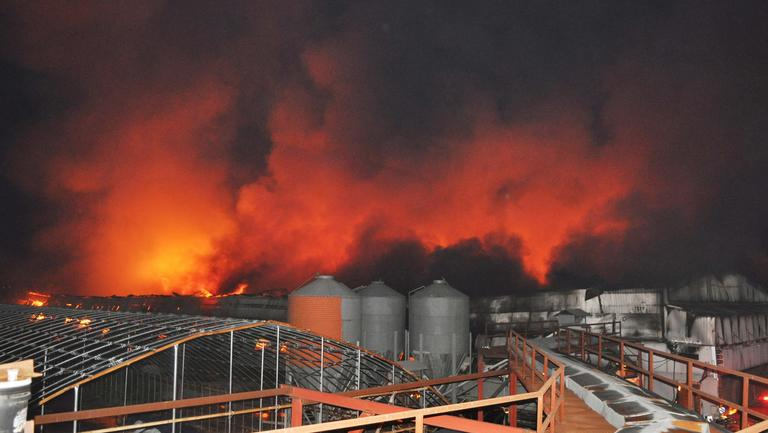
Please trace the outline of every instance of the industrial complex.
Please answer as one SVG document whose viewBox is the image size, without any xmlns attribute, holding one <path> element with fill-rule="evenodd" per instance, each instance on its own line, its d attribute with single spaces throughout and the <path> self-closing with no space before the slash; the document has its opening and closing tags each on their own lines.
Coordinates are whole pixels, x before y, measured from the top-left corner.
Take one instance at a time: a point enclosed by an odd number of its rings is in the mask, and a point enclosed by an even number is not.
<svg viewBox="0 0 768 433">
<path fill-rule="evenodd" d="M 297 432 L 343 431 L 588 432 L 677 432 L 760 431 L 768 418 L 768 380 L 756 374 L 768 361 L 768 294 L 742 277 L 706 278 L 681 288 L 550 291 L 527 295 L 472 299 L 442 279 L 402 294 L 380 280 L 352 289 L 329 275 L 317 275 L 287 296 L 135 297 L 90 298 L 31 293 L 18 304 L 0 305 L 0 363 L 14 371 L 25 361 L 28 380 L 29 427 L 48 432 L 243 432 L 275 430 Z"/>
</svg>

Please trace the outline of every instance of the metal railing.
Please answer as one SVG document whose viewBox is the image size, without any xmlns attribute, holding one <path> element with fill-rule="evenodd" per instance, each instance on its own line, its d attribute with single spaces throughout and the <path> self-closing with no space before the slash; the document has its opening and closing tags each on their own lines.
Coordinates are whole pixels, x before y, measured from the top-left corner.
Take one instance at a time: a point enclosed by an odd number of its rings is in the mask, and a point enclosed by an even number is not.
<svg viewBox="0 0 768 433">
<path fill-rule="evenodd" d="M 137 429 L 137 425 L 118 425 L 119 418 L 145 413 L 168 413 L 199 407 L 233 408 L 229 403 L 247 401 L 270 401 L 268 406 L 224 410 L 195 416 L 183 416 L 142 423 L 141 428 L 170 425 L 173 432 L 179 424 L 246 415 L 274 414 L 273 428 L 283 428 L 285 432 L 320 432 L 341 429 L 361 432 L 363 427 L 395 423 L 404 425 L 418 433 L 422 433 L 425 425 L 473 433 L 519 433 L 532 431 L 517 426 L 516 409 L 517 404 L 536 403 L 536 433 L 554 433 L 556 423 L 563 413 L 565 384 L 564 367 L 522 336 L 514 332 L 507 332 L 504 346 L 486 349 L 478 359 L 481 371 L 473 374 L 421 381 L 388 385 L 339 393 L 330 393 L 283 385 L 277 389 L 220 395 L 117 407 L 41 415 L 35 418 L 35 423 L 40 426 L 72 422 L 74 433 L 112 433 Z M 396 395 L 420 393 L 436 385 L 471 381 L 478 381 L 478 400 L 431 407 L 413 408 L 392 404 Z M 303 425 L 305 409 L 318 405 L 345 410 L 358 416 L 307 425 Z M 482 384 L 484 379 L 508 376 L 511 395 L 483 399 Z M 482 422 L 482 409 L 505 406 L 509 414 L 509 426 Z M 507 358 L 508 368 L 498 371 L 484 371 L 483 358 Z M 88 430 L 77 430 L 77 422 L 112 419 L 110 427 Z M 452 414 L 477 410 L 477 419 L 461 418 Z M 384 403 L 364 399 L 364 397 L 392 396 Z M 516 394 L 518 382 L 529 392 Z"/>
<path fill-rule="evenodd" d="M 622 337 L 622 321 L 613 320 L 612 321 L 567 325 L 566 328 L 580 328 L 586 331 L 597 334 L 616 336 Z"/>
<path fill-rule="evenodd" d="M 635 342 L 627 341 L 614 336 L 590 332 L 586 330 L 569 327 L 560 329 L 556 337 L 558 351 L 579 358 L 586 363 L 595 364 L 598 369 L 616 369 L 616 374 L 649 391 L 658 393 L 658 388 L 664 386 L 676 396 L 672 399 L 687 409 L 703 415 L 702 407 L 704 402 L 724 408 L 732 415 L 737 415 L 736 420 L 738 427 L 746 433 L 755 433 L 768 429 L 768 407 L 765 412 L 755 410 L 749 400 L 757 400 L 759 396 L 768 396 L 768 379 L 754 375 L 699 361 L 691 358 L 654 349 Z M 737 398 L 731 395 L 724 397 L 702 390 L 702 382 L 708 378 L 716 379 L 719 394 L 723 393 L 728 394 L 728 387 L 722 384 L 727 382 L 733 385 L 730 394 L 738 394 Z M 685 378 L 678 380 L 678 375 Z"/>
</svg>

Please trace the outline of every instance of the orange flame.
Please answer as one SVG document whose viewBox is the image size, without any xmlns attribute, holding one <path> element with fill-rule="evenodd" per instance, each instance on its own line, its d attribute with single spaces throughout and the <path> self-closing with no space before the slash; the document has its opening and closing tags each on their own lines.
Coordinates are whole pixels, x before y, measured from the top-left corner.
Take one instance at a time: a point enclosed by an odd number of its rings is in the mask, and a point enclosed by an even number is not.
<svg viewBox="0 0 768 433">
<path fill-rule="evenodd" d="M 204 288 L 202 288 L 198 290 L 198 291 L 195 295 L 195 296 L 209 298 L 214 296 L 210 291 Z"/>
</svg>

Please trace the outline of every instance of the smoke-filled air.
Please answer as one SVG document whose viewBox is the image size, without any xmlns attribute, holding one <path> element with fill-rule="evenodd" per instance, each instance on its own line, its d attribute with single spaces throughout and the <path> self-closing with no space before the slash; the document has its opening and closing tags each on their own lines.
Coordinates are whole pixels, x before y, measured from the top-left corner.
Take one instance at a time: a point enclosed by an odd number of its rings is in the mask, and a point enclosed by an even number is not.
<svg viewBox="0 0 768 433">
<path fill-rule="evenodd" d="M 768 2 L 697 3 L 694 9 L 682 2 L 310 2 L 11 2 L 0 6 L 0 282 L 4 287 L 97 295 L 227 293 L 247 283 L 249 292 L 297 286 L 317 272 L 332 273 L 351 286 L 380 278 L 402 291 L 441 276 L 471 295 L 503 294 L 553 288 L 666 286 L 710 274 L 737 272 L 768 283 L 768 43 Z"/>
</svg>

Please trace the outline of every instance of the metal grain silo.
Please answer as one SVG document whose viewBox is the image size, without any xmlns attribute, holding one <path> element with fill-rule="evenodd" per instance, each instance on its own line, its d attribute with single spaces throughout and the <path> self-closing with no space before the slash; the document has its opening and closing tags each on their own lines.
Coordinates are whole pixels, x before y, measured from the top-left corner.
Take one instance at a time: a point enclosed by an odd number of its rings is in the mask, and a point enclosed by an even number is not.
<svg viewBox="0 0 768 433">
<path fill-rule="evenodd" d="M 361 297 L 362 313 L 362 336 L 361 345 L 366 348 L 379 353 L 391 359 L 395 359 L 404 349 L 405 338 L 406 300 L 405 296 L 389 287 L 381 281 L 374 281 L 368 285 L 356 291 Z"/>
<path fill-rule="evenodd" d="M 410 348 L 417 358 L 424 362 L 427 369 L 432 371 L 432 377 L 441 377 L 454 374 L 460 362 L 469 352 L 469 297 L 453 288 L 444 280 L 435 280 L 431 285 L 413 292 L 409 298 L 409 324 Z"/>
<path fill-rule="evenodd" d="M 313 280 L 291 293 L 288 299 L 288 318 L 290 323 L 297 327 L 307 329 L 329 337 L 345 340 L 354 343 L 360 342 L 361 328 L 361 298 L 345 285 L 337 281 L 331 275 L 317 275 Z"/>
</svg>

